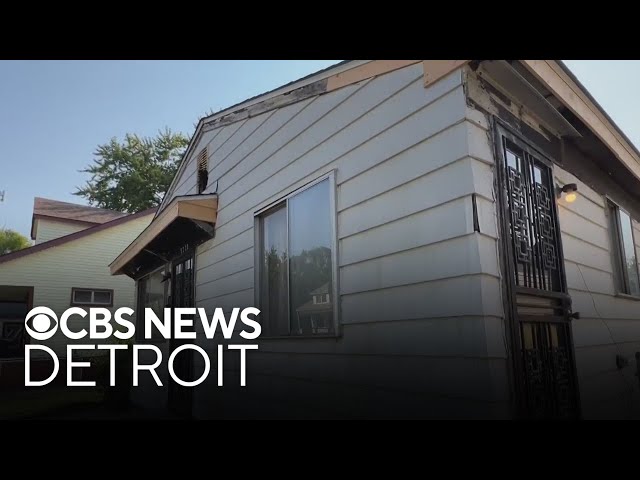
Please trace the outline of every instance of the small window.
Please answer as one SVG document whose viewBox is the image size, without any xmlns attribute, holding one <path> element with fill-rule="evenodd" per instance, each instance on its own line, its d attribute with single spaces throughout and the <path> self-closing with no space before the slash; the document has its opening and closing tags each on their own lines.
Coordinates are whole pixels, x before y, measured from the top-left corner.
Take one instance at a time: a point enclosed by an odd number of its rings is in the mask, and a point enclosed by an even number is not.
<svg viewBox="0 0 640 480">
<path fill-rule="evenodd" d="M 72 306 L 113 306 L 113 290 L 96 289 L 72 288 L 71 303 Z"/>
<path fill-rule="evenodd" d="M 331 335 L 335 333 L 335 324 L 333 294 L 333 280 L 336 276 L 334 257 L 335 249 L 333 235 L 333 197 L 330 179 L 327 178 L 292 195 L 257 217 L 260 238 L 259 297 L 263 330 L 267 336 L 298 336 Z"/>
<path fill-rule="evenodd" d="M 609 207 L 612 237 L 613 241 L 613 254 L 616 273 L 617 287 L 620 293 L 636 296 L 640 297 L 640 280 L 632 220 L 629 214 L 614 203 L 609 202 Z"/>
<path fill-rule="evenodd" d="M 208 150 L 206 146 L 198 155 L 197 166 L 197 186 L 199 194 L 205 191 L 207 187 L 208 183 Z"/>
</svg>

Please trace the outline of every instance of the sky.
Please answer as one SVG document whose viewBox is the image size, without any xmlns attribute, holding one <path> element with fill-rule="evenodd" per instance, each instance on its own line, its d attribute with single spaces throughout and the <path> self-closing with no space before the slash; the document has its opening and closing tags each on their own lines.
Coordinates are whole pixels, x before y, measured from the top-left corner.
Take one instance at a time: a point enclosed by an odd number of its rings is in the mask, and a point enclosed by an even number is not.
<svg viewBox="0 0 640 480">
<path fill-rule="evenodd" d="M 0 61 L 0 191 L 5 191 L 4 202 L 0 202 L 0 227 L 10 228 L 29 236 L 34 196 L 85 204 L 83 198 L 71 194 L 88 180 L 88 175 L 78 172 L 91 163 L 96 146 L 109 142 L 113 137 L 121 140 L 127 132 L 150 137 L 166 127 L 191 137 L 198 119 L 210 111 L 214 112 L 334 64 L 338 60 L 244 61 Z M 640 61 L 582 61 L 564 61 L 605 110 L 635 144 L 640 147 L 640 123 L 636 120 L 640 105 L 637 85 L 640 78 Z"/>
</svg>

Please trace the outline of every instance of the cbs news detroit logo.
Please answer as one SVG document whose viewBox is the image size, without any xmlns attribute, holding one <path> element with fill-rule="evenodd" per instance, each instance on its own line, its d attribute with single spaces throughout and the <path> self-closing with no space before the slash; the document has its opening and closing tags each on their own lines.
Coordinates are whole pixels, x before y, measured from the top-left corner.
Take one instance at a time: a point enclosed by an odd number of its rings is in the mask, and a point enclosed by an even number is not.
<svg viewBox="0 0 640 480">
<path fill-rule="evenodd" d="M 25 318 L 25 329 L 31 338 L 40 342 L 50 341 L 59 330 L 66 338 L 75 342 L 66 345 L 66 386 L 97 386 L 95 381 L 72 380 L 72 370 L 91 366 L 91 362 L 73 360 L 75 351 L 106 350 L 109 356 L 109 386 L 116 386 L 116 351 L 132 348 L 133 364 L 133 386 L 139 386 L 139 371 L 148 371 L 158 386 L 164 386 L 155 370 L 162 362 L 162 351 L 154 344 L 76 343 L 81 340 L 106 340 L 112 337 L 122 340 L 129 340 L 135 337 L 136 326 L 130 319 L 135 313 L 133 309 L 126 307 L 118 308 L 113 315 L 113 321 L 125 331 L 115 330 L 112 323 L 112 311 L 100 307 L 85 309 L 74 307 L 67 309 L 59 318 L 49 307 L 40 306 L 32 309 Z M 204 308 L 165 308 L 162 320 L 151 308 L 144 308 L 144 339 L 151 340 L 153 326 L 165 340 L 195 340 L 197 335 L 195 330 L 196 322 L 194 318 L 198 314 L 204 335 L 209 340 L 213 339 L 219 326 L 223 337 L 228 340 L 232 338 L 238 319 L 243 325 L 239 335 L 246 340 L 255 340 L 261 333 L 261 326 L 252 316 L 258 315 L 260 310 L 252 307 L 242 309 L 234 307 L 228 319 L 221 308 L 216 308 L 210 318 Z M 201 346 L 190 343 L 183 343 L 172 351 L 168 359 L 168 372 L 174 382 L 185 387 L 193 387 L 202 383 L 209 375 L 211 368 L 209 356 Z M 60 361 L 54 350 L 46 344 L 25 344 L 25 386 L 45 386 L 57 377 L 60 368 Z M 201 355 L 204 361 L 204 371 L 198 379 L 188 381 L 180 378 L 175 374 L 174 363 L 177 355 L 184 350 L 193 350 Z M 43 380 L 31 380 L 31 351 L 40 350 L 49 355 L 53 361 L 53 371 L 49 377 Z M 246 350 L 258 350 L 258 344 L 227 344 L 227 349 L 240 351 L 240 386 L 246 386 Z M 217 345 L 218 386 L 223 386 L 223 345 Z M 70 319 L 74 317 L 85 319 L 88 315 L 88 328 L 70 329 Z M 156 358 L 152 364 L 140 364 L 140 351 L 154 351 Z"/>
</svg>

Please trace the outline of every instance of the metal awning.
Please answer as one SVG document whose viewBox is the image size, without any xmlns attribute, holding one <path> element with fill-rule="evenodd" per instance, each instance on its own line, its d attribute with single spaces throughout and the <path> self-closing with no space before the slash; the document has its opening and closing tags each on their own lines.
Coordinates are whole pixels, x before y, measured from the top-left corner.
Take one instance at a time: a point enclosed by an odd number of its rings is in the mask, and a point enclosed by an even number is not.
<svg viewBox="0 0 640 480">
<path fill-rule="evenodd" d="M 216 194 L 206 194 L 202 195 L 188 195 L 174 197 L 164 210 L 158 214 L 148 226 L 110 265 L 111 275 L 125 274 L 133 278 L 137 277 L 162 265 L 186 246 L 195 246 L 213 237 L 217 214 L 218 198 Z"/>
</svg>

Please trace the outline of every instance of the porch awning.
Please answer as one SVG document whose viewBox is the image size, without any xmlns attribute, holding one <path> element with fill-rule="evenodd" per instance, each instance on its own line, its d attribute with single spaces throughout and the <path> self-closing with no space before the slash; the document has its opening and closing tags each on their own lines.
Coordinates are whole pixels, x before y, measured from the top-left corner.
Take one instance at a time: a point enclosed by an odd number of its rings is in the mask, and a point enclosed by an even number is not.
<svg viewBox="0 0 640 480">
<path fill-rule="evenodd" d="M 195 246 L 213 237 L 217 213 L 218 198 L 216 194 L 178 196 L 172 199 L 165 209 L 157 215 L 149 225 L 110 265 L 111 275 L 125 274 L 134 278 L 154 269 L 167 262 L 170 257 L 176 255 L 186 246 Z"/>
</svg>

